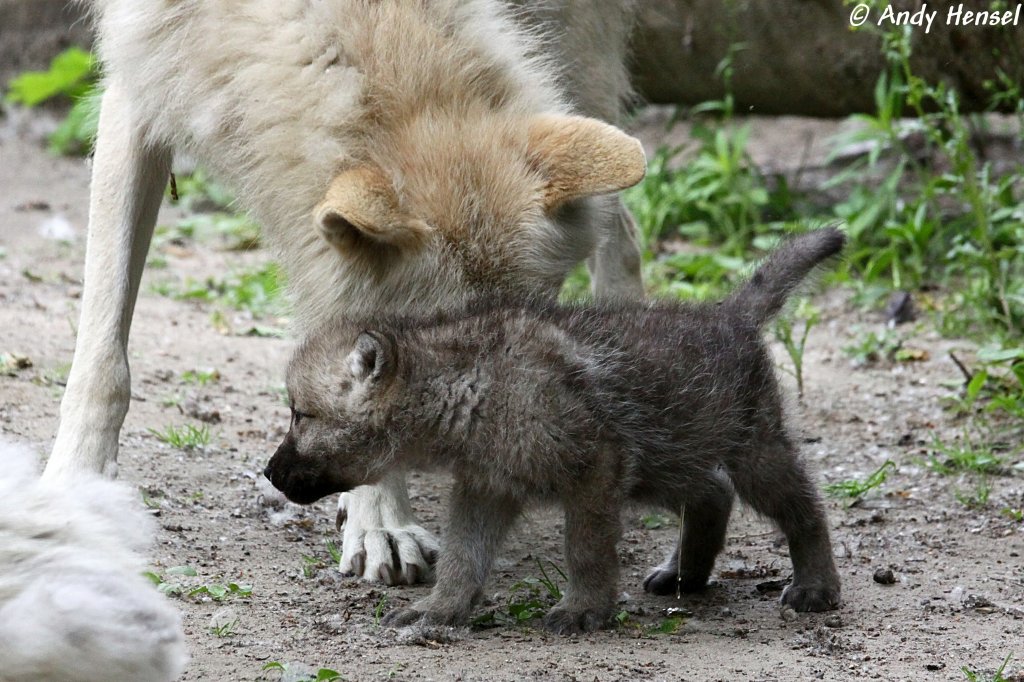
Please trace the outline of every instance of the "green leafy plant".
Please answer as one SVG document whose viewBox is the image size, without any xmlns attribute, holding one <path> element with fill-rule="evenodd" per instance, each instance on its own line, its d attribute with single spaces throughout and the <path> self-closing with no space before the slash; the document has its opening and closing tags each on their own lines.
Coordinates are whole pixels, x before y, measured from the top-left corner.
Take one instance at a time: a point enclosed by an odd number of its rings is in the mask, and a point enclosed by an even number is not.
<svg viewBox="0 0 1024 682">
<path fill-rule="evenodd" d="M 232 597 L 250 597 L 253 589 L 251 585 L 235 582 L 198 584 L 188 585 L 183 582 L 169 580 L 154 571 L 147 571 L 142 574 L 153 583 L 159 591 L 170 596 L 175 595 L 183 595 L 191 597 L 204 596 L 218 602 Z M 194 568 L 187 566 L 177 566 L 166 569 L 166 576 L 182 578 L 194 578 L 199 576 Z"/>
<path fill-rule="evenodd" d="M 653 530 L 676 525 L 673 519 L 666 515 L 659 513 L 650 513 L 641 516 L 640 520 L 643 527 L 649 530 Z"/>
<path fill-rule="evenodd" d="M 224 305 L 234 309 L 247 311 L 258 317 L 279 312 L 282 303 L 283 275 L 275 264 L 269 263 L 255 270 L 240 272 L 223 279 L 219 279 L 211 277 L 199 282 L 192 280 L 186 282 L 184 288 L 178 291 L 172 284 L 164 283 L 156 287 L 157 293 L 182 300 L 193 300 Z"/>
<path fill-rule="evenodd" d="M 325 540 L 325 547 L 329 555 L 331 560 L 335 566 L 340 565 L 342 557 L 342 553 L 341 551 L 332 540 Z"/>
<path fill-rule="evenodd" d="M 197 586 L 188 591 L 188 596 L 207 596 L 216 601 L 221 601 L 230 597 L 247 597 L 251 596 L 252 590 L 252 586 L 245 584 L 234 582 L 230 582 L 226 584 L 214 583 Z"/>
<path fill-rule="evenodd" d="M 970 491 L 958 490 L 954 492 L 954 497 L 964 506 L 969 509 L 981 509 L 987 506 L 992 489 L 989 479 L 985 475 L 975 479 L 973 486 Z"/>
<path fill-rule="evenodd" d="M 803 327 L 798 336 L 794 333 L 793 322 L 789 317 L 781 317 L 776 321 L 775 331 L 776 337 L 783 345 L 793 365 L 792 371 L 785 367 L 796 379 L 799 399 L 803 398 L 804 391 L 803 368 L 803 360 L 808 337 L 811 330 L 820 320 L 820 312 L 805 299 L 798 304 L 794 317 L 803 321 Z"/>
<path fill-rule="evenodd" d="M 868 330 L 861 333 L 854 342 L 842 348 L 843 352 L 853 360 L 854 365 L 860 367 L 894 360 L 897 352 L 903 347 L 903 340 L 897 331 L 887 328 L 881 331 Z"/>
<path fill-rule="evenodd" d="M 340 673 L 334 670 L 326 668 L 320 668 L 314 673 L 305 676 L 301 678 L 290 678 L 296 680 L 296 682 L 333 682 L 344 679 Z M 267 671 L 279 671 L 283 674 L 289 672 L 292 664 L 275 661 L 271 661 L 263 665 L 262 670 Z"/>
<path fill-rule="evenodd" d="M 72 107 L 64 120 L 49 138 L 50 150 L 62 154 L 85 154 L 90 151 L 96 134 L 101 93 L 96 84 L 97 72 L 95 61 L 91 54 L 76 47 L 71 47 L 54 57 L 47 71 L 26 72 L 14 78 L 9 84 L 5 98 L 8 102 L 33 107 L 54 99 L 63 98 L 72 102 Z"/>
</svg>

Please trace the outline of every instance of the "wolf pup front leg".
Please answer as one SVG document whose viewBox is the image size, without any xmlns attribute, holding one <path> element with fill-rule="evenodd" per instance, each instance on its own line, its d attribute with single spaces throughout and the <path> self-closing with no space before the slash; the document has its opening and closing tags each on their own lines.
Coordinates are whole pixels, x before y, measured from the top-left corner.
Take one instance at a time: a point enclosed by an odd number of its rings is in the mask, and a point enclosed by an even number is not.
<svg viewBox="0 0 1024 682">
<path fill-rule="evenodd" d="M 464 482 L 457 482 L 452 497 L 449 520 L 436 570 L 436 583 L 430 594 L 410 607 L 393 610 L 381 621 L 385 626 L 398 627 L 417 623 L 448 625 L 463 625 L 467 623 L 473 606 L 479 598 L 497 551 L 520 512 L 520 503 L 515 499 L 478 490 Z"/>
<path fill-rule="evenodd" d="M 616 546 L 621 534 L 620 505 L 616 493 L 605 486 L 590 486 L 583 493 L 565 501 L 565 556 L 567 565 L 568 585 L 560 602 L 545 616 L 544 626 L 558 634 L 571 634 L 596 630 L 606 626 L 612 614 L 618 589 L 619 566 Z"/>
</svg>

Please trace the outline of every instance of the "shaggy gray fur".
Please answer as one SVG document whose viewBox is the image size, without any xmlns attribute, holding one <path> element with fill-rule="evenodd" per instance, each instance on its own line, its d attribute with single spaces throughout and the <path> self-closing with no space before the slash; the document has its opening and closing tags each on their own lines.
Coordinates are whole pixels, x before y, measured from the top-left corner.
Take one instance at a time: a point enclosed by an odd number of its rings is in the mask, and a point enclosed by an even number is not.
<svg viewBox="0 0 1024 682">
<path fill-rule="evenodd" d="M 449 469 L 455 475 L 449 522 L 432 594 L 412 607 L 387 614 L 386 624 L 465 624 L 504 536 L 526 503 L 557 500 L 565 509 L 565 548 L 569 585 L 561 602 L 548 614 L 545 625 L 558 632 L 590 631 L 606 623 L 613 610 L 618 574 L 615 546 L 620 534 L 620 509 L 630 499 L 685 511 L 682 545 L 648 575 L 644 589 L 659 594 L 702 589 L 723 546 L 734 491 L 757 511 L 777 523 L 788 540 L 795 575 L 781 601 L 801 612 L 834 609 L 840 602 L 840 587 L 821 504 L 784 423 L 780 393 L 761 329 L 814 267 L 841 250 L 845 237 L 837 229 L 824 229 L 791 239 L 770 256 L 745 285 L 721 303 L 694 305 L 667 303 L 565 307 L 543 302 L 483 303 L 460 313 L 429 320 L 393 319 L 331 327 L 309 337 L 295 353 L 287 379 L 294 412 L 289 432 L 265 471 L 268 478 L 292 500 L 303 502 L 372 482 L 393 467 Z"/>
</svg>

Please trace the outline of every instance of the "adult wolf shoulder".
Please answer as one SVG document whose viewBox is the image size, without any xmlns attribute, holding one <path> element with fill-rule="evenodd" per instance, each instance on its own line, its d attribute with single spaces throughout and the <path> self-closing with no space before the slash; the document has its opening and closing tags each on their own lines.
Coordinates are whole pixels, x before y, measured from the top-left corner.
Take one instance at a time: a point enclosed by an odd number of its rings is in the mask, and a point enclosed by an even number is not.
<svg viewBox="0 0 1024 682">
<path fill-rule="evenodd" d="M 81 320 L 56 440 L 44 476 L 51 479 L 87 471 L 115 472 L 118 436 L 131 396 L 126 344 L 143 265 L 174 155 L 183 151 L 210 169 L 234 191 L 239 205 L 258 221 L 288 276 L 299 331 L 334 317 L 435 309 L 485 293 L 554 294 L 570 267 L 587 258 L 598 295 L 639 296 L 639 260 L 631 220 L 613 193 L 640 180 L 645 165 L 639 143 L 610 125 L 585 115 L 614 118 L 626 89 L 622 58 L 629 27 L 627 1 L 505 3 L 480 0 L 83 0 L 92 11 L 105 85 L 94 163 Z M 391 583 L 412 581 L 426 572 L 437 542 L 415 522 L 402 473 L 341 498 L 338 518 L 346 517 L 342 569 Z M 575 69 L 558 69 L 566 57 Z"/>
</svg>

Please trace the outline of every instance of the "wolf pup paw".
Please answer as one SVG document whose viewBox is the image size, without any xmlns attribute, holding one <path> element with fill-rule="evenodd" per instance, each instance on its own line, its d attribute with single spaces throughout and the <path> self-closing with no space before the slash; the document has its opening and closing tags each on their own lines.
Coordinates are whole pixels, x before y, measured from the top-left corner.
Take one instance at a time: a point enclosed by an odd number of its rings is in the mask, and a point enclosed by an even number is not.
<svg viewBox="0 0 1024 682">
<path fill-rule="evenodd" d="M 643 583 L 644 590 L 649 593 L 659 595 L 673 595 L 678 590 L 685 593 L 702 592 L 707 586 L 708 575 L 697 575 L 684 571 L 678 577 L 675 570 L 661 567 L 657 567 L 648 574 Z"/>
<path fill-rule="evenodd" d="M 781 597 L 781 603 L 799 612 L 819 612 L 837 609 L 841 603 L 839 586 L 829 585 L 806 585 L 792 584 L 785 589 Z"/>
<path fill-rule="evenodd" d="M 417 623 L 424 616 L 424 612 L 410 608 L 397 608 L 386 614 L 381 620 L 382 627 L 398 628 L 405 627 Z"/>
<path fill-rule="evenodd" d="M 544 627 L 557 634 L 564 635 L 583 633 L 597 630 L 605 626 L 610 618 L 607 609 L 583 609 L 579 610 L 555 607 L 544 618 Z"/>
<path fill-rule="evenodd" d="M 408 608 L 398 608 L 391 611 L 382 618 L 381 625 L 385 627 L 400 628 L 415 625 L 431 625 L 454 626 L 464 624 L 466 619 L 463 614 L 458 612 L 412 607 Z"/>
</svg>

